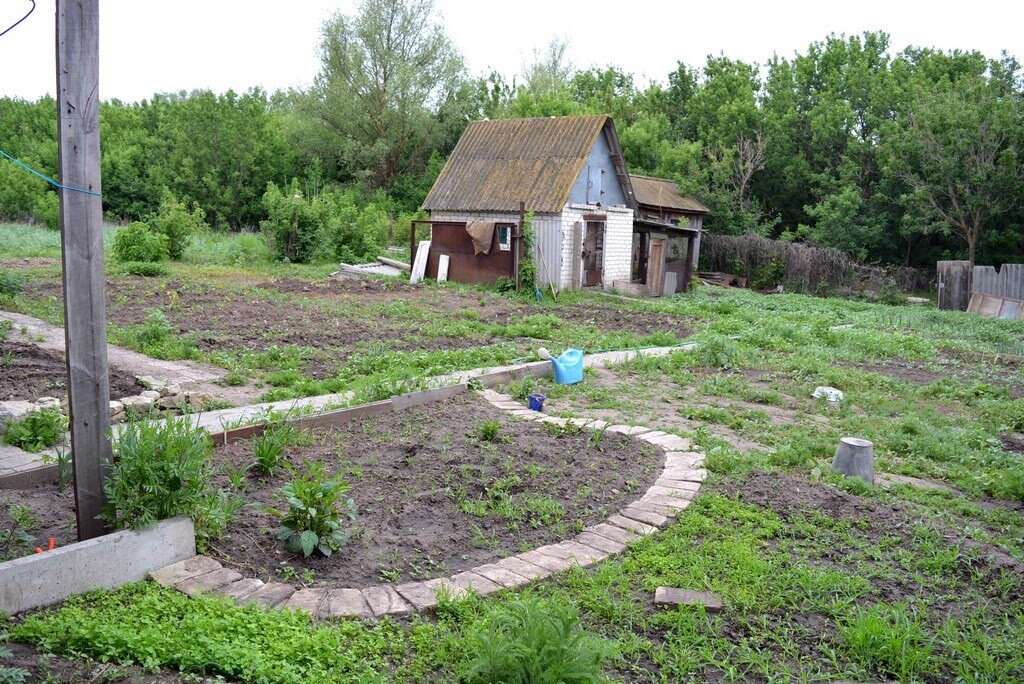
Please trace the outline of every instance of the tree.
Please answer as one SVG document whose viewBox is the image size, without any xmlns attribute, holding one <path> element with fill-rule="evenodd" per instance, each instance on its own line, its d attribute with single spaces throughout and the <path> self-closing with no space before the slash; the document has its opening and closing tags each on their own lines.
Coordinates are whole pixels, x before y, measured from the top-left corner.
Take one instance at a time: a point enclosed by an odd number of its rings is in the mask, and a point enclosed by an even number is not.
<svg viewBox="0 0 1024 684">
<path fill-rule="evenodd" d="M 1014 209 L 1021 191 L 1020 131 L 1021 107 L 1015 95 L 1003 96 L 986 80 L 964 78 L 947 89 L 932 89 L 920 93 L 911 111 L 907 125 L 894 148 L 893 170 L 909 187 L 908 205 L 917 212 L 921 231 L 952 232 L 966 243 L 970 267 L 975 264 L 977 246 L 982 235 L 1003 213 Z"/>
<path fill-rule="evenodd" d="M 308 117 L 307 126 L 300 127 L 298 139 L 311 156 L 321 156 L 339 179 L 354 178 L 366 180 L 372 188 L 388 188 L 401 172 L 421 170 L 433 149 L 445 145 L 444 137 L 452 132 L 445 119 L 465 121 L 467 112 L 447 106 L 470 91 L 464 88 L 462 58 L 435 17 L 431 0 L 365 0 L 355 17 L 337 13 L 323 25 L 320 49 L 321 69 L 300 110 Z"/>
</svg>

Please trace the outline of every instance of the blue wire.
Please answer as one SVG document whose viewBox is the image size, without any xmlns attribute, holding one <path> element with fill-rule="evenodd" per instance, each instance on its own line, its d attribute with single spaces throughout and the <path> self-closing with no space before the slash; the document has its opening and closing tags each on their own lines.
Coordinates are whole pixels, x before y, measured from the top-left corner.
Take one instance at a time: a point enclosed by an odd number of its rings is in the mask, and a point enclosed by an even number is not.
<svg viewBox="0 0 1024 684">
<path fill-rule="evenodd" d="M 28 166 L 19 160 L 11 156 L 2 150 L 0 150 L 0 155 L 48 183 L 58 189 L 68 190 L 94 196 L 103 196 L 100 192 L 64 185 L 34 169 Z"/>
</svg>

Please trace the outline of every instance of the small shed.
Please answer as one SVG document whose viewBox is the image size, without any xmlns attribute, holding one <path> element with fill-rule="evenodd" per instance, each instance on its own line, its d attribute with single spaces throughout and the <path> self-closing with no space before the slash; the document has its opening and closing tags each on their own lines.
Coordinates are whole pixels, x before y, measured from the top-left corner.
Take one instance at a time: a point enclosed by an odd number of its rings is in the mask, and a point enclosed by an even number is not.
<svg viewBox="0 0 1024 684">
<path fill-rule="evenodd" d="M 695 199 L 684 195 L 673 180 L 630 174 L 637 206 L 634 228 L 632 258 L 632 278 L 629 284 L 617 284 L 619 289 L 649 296 L 668 295 L 689 290 L 692 271 L 696 267 L 703 219 L 709 209 Z"/>
<path fill-rule="evenodd" d="M 692 263 L 706 207 L 682 195 L 674 181 L 629 175 L 612 118 L 602 115 L 473 121 L 467 128 L 422 204 L 430 215 L 430 246 L 423 275 L 431 279 L 447 266 L 446 279 L 469 283 L 492 283 L 501 278 L 515 278 L 522 253 L 521 228 L 526 211 L 533 215 L 533 252 L 539 283 L 560 290 L 589 287 L 618 288 L 654 296 L 686 289 L 690 279 L 683 262 Z M 417 250 L 414 236 L 410 249 Z"/>
</svg>

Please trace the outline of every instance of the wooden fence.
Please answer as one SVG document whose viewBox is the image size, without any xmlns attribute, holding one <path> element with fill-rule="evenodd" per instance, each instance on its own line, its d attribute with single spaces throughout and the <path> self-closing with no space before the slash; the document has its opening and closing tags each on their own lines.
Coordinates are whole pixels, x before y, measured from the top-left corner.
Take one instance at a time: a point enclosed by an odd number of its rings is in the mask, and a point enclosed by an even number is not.
<svg viewBox="0 0 1024 684">
<path fill-rule="evenodd" d="M 999 270 L 991 266 L 975 266 L 971 274 L 968 261 L 939 261 L 937 265 L 938 291 L 938 308 L 967 311 L 972 294 L 981 294 L 1001 298 L 1024 300 L 1024 264 L 1003 264 Z"/>
</svg>

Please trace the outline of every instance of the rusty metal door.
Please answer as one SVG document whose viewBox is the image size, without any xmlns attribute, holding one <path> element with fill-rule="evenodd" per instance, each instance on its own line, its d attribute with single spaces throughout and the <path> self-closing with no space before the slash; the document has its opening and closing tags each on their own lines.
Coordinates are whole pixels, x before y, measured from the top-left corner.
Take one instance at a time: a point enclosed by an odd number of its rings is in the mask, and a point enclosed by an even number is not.
<svg viewBox="0 0 1024 684">
<path fill-rule="evenodd" d="M 603 259 L 605 224 L 601 222 L 587 221 L 582 252 L 584 286 L 592 286 L 601 285 L 603 274 Z"/>
<path fill-rule="evenodd" d="M 667 235 L 663 233 L 650 233 L 649 238 L 649 246 L 647 270 L 648 275 L 646 283 L 648 296 L 655 297 L 662 296 L 664 287 L 667 241 Z"/>
</svg>

